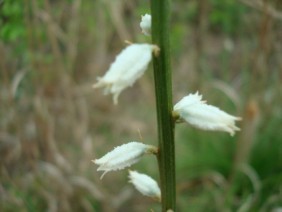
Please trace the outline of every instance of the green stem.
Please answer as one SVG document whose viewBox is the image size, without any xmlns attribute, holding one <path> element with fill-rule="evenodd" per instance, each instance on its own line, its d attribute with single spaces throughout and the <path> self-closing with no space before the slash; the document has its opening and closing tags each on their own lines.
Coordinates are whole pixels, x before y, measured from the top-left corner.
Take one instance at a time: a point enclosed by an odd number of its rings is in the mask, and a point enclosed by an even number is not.
<svg viewBox="0 0 282 212">
<path fill-rule="evenodd" d="M 152 30 L 152 42 L 160 47 L 159 55 L 154 57 L 153 62 L 154 70 L 155 88 L 157 112 L 159 144 L 159 149 L 158 160 L 160 175 L 160 180 L 162 195 L 162 211 L 166 211 L 170 209 L 175 211 L 176 200 L 175 191 L 175 160 L 174 137 L 174 121 L 171 114 L 172 110 L 172 92 L 171 79 L 170 56 L 169 28 L 170 18 L 170 0 L 151 0 Z"/>
</svg>

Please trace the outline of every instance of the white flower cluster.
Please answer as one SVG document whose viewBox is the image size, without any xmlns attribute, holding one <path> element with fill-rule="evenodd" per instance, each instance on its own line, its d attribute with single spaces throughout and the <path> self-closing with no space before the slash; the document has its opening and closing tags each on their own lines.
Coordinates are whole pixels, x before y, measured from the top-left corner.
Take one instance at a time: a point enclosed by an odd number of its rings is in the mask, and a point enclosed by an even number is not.
<svg viewBox="0 0 282 212">
<path fill-rule="evenodd" d="M 131 86 L 143 75 L 152 59 L 153 55 L 158 56 L 159 47 L 151 44 L 132 44 L 122 50 L 103 77 L 97 78 L 98 82 L 93 85 L 94 88 L 104 88 L 104 94 L 113 94 L 114 105 L 118 103 L 118 97 L 123 90 Z M 241 120 L 241 118 L 230 115 L 214 106 L 206 104 L 206 102 L 202 100 L 202 96 L 197 93 L 183 97 L 176 105 L 175 103 L 172 114 L 176 122 L 184 121 L 197 128 L 205 130 L 220 131 L 224 131 L 234 135 L 236 130 L 237 131 L 241 130 L 235 125 L 235 121 Z M 99 159 L 91 160 L 100 167 L 98 167 L 97 171 L 103 171 L 101 178 L 108 172 L 124 169 L 136 163 L 146 154 L 157 154 L 159 150 L 155 147 L 134 141 L 117 147 Z M 157 182 L 147 175 L 139 173 L 135 171 L 129 171 L 129 178 L 134 187 L 144 195 L 160 200 L 161 198 L 161 192 Z M 140 26 L 144 35 L 151 36 L 151 15 L 146 14 L 141 17 L 141 21 Z"/>
<path fill-rule="evenodd" d="M 101 180 L 107 172 L 112 171 L 120 170 L 130 166 L 136 163 L 140 160 L 143 155 L 148 154 L 157 154 L 158 150 L 156 147 L 138 142 L 134 141 L 122 145 L 115 148 L 110 152 L 109 152 L 101 158 L 99 159 L 92 160 L 95 164 L 99 165 L 97 171 L 104 171 L 101 177 Z M 129 171 L 130 182 L 134 185 L 136 189 L 144 195 L 151 197 L 160 201 L 161 193 L 157 183 L 150 177 L 144 174 L 141 174 L 135 171 Z"/>
<path fill-rule="evenodd" d="M 104 94 L 113 94 L 114 105 L 118 103 L 118 98 L 121 92 L 128 87 L 132 86 L 138 78 L 139 78 L 144 74 L 152 58 L 153 54 L 157 55 L 160 50 L 156 45 L 148 44 L 131 44 L 123 50 L 122 50 L 103 77 L 97 78 L 98 82 L 93 85 L 93 88 L 104 88 Z M 101 171 L 105 172 L 101 176 L 101 180 L 107 172 L 112 171 L 120 170 L 130 166 L 138 162 L 144 154 L 157 154 L 158 150 L 156 147 L 133 141 L 119 146 L 99 159 L 92 160 L 95 164 L 99 165 L 97 171 Z M 144 174 L 141 174 L 135 171 L 130 171 L 129 173 L 130 182 L 135 186 L 138 191 L 147 196 L 160 200 L 160 189 L 155 181 L 150 177 Z M 142 31 L 145 35 L 149 36 L 151 32 L 151 16 L 147 14 L 142 17 L 140 25 Z"/>
</svg>

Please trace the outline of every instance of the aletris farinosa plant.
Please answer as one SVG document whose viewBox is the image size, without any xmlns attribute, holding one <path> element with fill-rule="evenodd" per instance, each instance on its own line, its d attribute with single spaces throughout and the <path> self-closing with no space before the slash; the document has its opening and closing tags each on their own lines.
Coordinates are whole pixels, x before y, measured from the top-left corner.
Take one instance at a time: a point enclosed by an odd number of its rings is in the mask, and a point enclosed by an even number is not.
<svg viewBox="0 0 282 212">
<path fill-rule="evenodd" d="M 153 60 L 155 87 L 158 130 L 158 143 L 157 147 L 134 141 L 122 145 L 117 147 L 102 157 L 92 161 L 99 166 L 97 171 L 103 171 L 101 180 L 107 172 L 125 169 L 137 163 L 144 155 L 149 154 L 155 155 L 158 162 L 160 181 L 160 189 L 157 182 L 149 176 L 135 171 L 129 171 L 129 177 L 130 181 L 138 191 L 144 195 L 161 202 L 162 207 L 162 211 L 176 211 L 175 153 L 174 144 L 174 132 L 175 124 L 185 122 L 194 127 L 201 130 L 222 131 L 234 135 L 239 129 L 235 124 L 240 118 L 229 114 L 214 106 L 206 104 L 199 93 L 191 94 L 184 97 L 177 103 L 173 107 L 172 100 L 171 69 L 170 64 L 170 41 L 169 36 L 170 30 L 169 26 L 170 20 L 170 0 L 154 1 L 151 1 L 151 14 L 146 14 L 141 17 L 140 27 L 143 34 L 152 38 L 152 43 L 131 44 L 122 50 L 103 77 L 98 78 L 98 82 L 93 85 L 94 88 L 104 88 L 104 94 L 112 94 L 114 104 L 118 104 L 118 98 L 121 92 L 125 89 L 132 86 L 146 71 L 151 60 Z"/>
</svg>

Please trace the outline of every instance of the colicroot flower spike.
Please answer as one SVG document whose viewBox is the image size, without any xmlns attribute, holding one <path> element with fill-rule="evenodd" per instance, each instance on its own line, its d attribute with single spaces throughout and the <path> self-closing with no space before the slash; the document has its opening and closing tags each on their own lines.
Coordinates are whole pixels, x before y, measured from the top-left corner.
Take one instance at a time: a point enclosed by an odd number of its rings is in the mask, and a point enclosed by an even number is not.
<svg viewBox="0 0 282 212">
<path fill-rule="evenodd" d="M 176 191 L 175 168 L 174 125 L 174 121 L 171 115 L 171 111 L 173 110 L 172 99 L 172 83 L 171 76 L 170 53 L 170 33 L 171 29 L 170 20 L 171 13 L 170 0 L 156 0 L 150 1 L 151 5 L 152 27 L 151 31 L 152 43 L 153 43 L 160 47 L 160 51 L 157 57 L 153 58 L 156 104 L 157 112 L 158 134 L 158 149 L 159 147 L 158 162 L 160 179 L 162 211 L 165 212 L 170 209 L 176 212 Z"/>
<path fill-rule="evenodd" d="M 174 107 L 173 115 L 179 118 L 175 121 L 183 120 L 195 127 L 201 129 L 205 130 L 218 131 L 222 131 L 229 132 L 232 137 L 235 133 L 235 131 L 241 130 L 235 126 L 235 121 L 241 120 L 241 118 L 230 115 L 216 107 L 211 105 L 206 104 L 202 99 L 202 95 L 199 95 L 197 91 L 197 93 L 186 96 L 179 101 Z"/>
<path fill-rule="evenodd" d="M 170 55 L 170 34 L 171 28 L 170 21 L 171 5 L 171 0 L 158 0 L 154 1 L 150 1 L 151 7 L 151 15 L 147 14 L 141 17 L 140 25 L 142 33 L 152 38 L 152 44 L 131 44 L 121 52 L 103 77 L 99 78 L 97 83 L 92 87 L 97 88 L 104 88 L 104 94 L 112 94 L 114 103 L 117 104 L 120 93 L 128 87 L 133 85 L 137 79 L 141 77 L 147 68 L 150 61 L 153 60 L 156 106 L 158 130 L 158 148 L 137 142 L 132 142 L 119 146 L 99 159 L 93 160 L 95 164 L 99 165 L 97 171 L 103 171 L 101 178 L 109 171 L 121 170 L 138 162 L 144 154 L 155 154 L 158 162 L 160 181 L 160 188 L 155 180 L 148 176 L 134 171 L 129 171 L 130 182 L 144 195 L 157 199 L 161 202 L 162 208 L 162 212 L 171 212 L 176 211 L 176 189 L 175 166 L 175 146 L 174 137 L 175 124 L 184 121 L 195 127 L 205 130 L 222 131 L 229 132 L 232 136 L 236 131 L 241 130 L 234 124 L 241 118 L 230 115 L 216 107 L 208 104 L 202 100 L 202 96 L 197 93 L 186 96 L 173 106 L 172 101 L 172 85 Z"/>
<path fill-rule="evenodd" d="M 128 46 L 117 56 L 115 61 L 111 65 L 109 69 L 103 77 L 98 78 L 98 82 L 92 86 L 95 88 L 99 88 L 104 87 L 104 94 L 109 94 L 109 93 L 113 94 L 113 98 L 114 104 L 118 104 L 118 98 L 120 94 L 124 89 L 133 85 L 137 79 L 141 77 L 147 69 L 148 65 L 152 58 L 152 54 L 157 47 L 155 45 L 147 44 L 133 44 Z"/>
<path fill-rule="evenodd" d="M 129 177 L 130 181 L 139 192 L 146 196 L 148 196 L 158 200 L 159 202 L 161 199 L 161 192 L 159 187 L 156 181 L 149 176 L 144 174 L 139 173 L 136 171 L 129 171 Z"/>
<path fill-rule="evenodd" d="M 95 164 L 99 165 L 97 171 L 104 171 L 104 172 L 101 177 L 101 180 L 105 174 L 110 171 L 120 170 L 130 166 L 138 162 L 144 154 L 156 154 L 157 152 L 157 148 L 153 146 L 149 145 L 146 145 L 142 143 L 133 141 L 133 142 L 128 143 L 117 147 L 116 148 L 99 159 L 92 160 Z"/>
</svg>

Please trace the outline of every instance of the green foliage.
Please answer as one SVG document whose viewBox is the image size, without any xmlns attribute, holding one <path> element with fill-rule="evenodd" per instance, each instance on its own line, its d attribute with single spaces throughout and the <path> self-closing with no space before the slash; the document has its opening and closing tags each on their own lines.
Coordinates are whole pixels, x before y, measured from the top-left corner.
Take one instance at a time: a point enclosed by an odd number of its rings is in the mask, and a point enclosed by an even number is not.
<svg viewBox="0 0 282 212">
<path fill-rule="evenodd" d="M 222 1 L 216 0 L 210 0 L 211 8 L 211 10 L 209 16 L 209 21 L 211 25 L 211 26 L 214 30 L 229 34 L 238 34 L 238 30 L 239 32 L 242 25 L 243 20 L 244 22 L 244 15 L 247 11 L 246 7 L 242 4 L 239 2 L 235 0 L 226 0 Z"/>
<path fill-rule="evenodd" d="M 253 165 L 258 172 L 262 178 L 266 178 L 282 171 L 282 146 L 281 142 L 282 134 L 280 130 L 274 133 L 276 126 L 281 126 L 282 123 L 278 116 L 277 120 L 276 118 L 268 120 L 268 124 L 264 125 L 265 129 L 261 129 L 262 135 L 257 138 L 251 160 Z"/>
<path fill-rule="evenodd" d="M 8 42 L 13 42 L 19 39 L 24 39 L 26 34 L 26 31 L 24 23 L 24 1 L 4 0 L 0 6 L 0 38 L 5 41 Z"/>
</svg>

